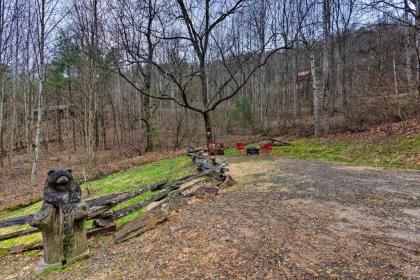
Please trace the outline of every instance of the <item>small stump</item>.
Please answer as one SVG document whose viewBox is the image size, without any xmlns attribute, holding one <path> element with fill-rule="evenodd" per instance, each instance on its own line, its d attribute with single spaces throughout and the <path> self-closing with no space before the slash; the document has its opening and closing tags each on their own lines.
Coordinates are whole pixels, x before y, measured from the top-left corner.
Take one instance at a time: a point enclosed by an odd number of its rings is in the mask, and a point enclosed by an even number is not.
<svg viewBox="0 0 420 280">
<path fill-rule="evenodd" d="M 36 269 L 36 273 L 41 273 L 47 270 L 58 268 L 89 255 L 89 250 L 87 246 L 87 239 L 85 225 L 85 221 L 88 214 L 89 208 L 88 204 L 81 200 L 81 190 L 79 185 L 74 180 L 70 169 L 55 169 L 48 172 L 48 177 L 44 189 L 43 200 L 43 205 L 40 211 L 34 215 L 30 215 L 29 222 L 31 226 L 39 228 L 42 233 L 43 241 L 44 255 Z"/>
<path fill-rule="evenodd" d="M 208 145 L 208 151 L 209 155 L 224 155 L 224 145 L 221 143 L 211 143 L 209 144 Z"/>
</svg>

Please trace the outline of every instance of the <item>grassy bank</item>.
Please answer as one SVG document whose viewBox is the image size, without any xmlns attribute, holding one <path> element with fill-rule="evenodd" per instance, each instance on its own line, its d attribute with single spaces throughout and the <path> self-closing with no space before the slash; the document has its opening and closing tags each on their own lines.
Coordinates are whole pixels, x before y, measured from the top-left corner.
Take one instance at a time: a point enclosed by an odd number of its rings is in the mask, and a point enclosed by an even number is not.
<svg viewBox="0 0 420 280">
<path fill-rule="evenodd" d="M 117 173 L 99 180 L 85 183 L 81 185 L 84 199 L 91 198 L 112 193 L 127 191 L 131 191 L 163 180 L 167 178 L 171 180 L 184 176 L 193 172 L 193 167 L 190 158 L 184 156 L 157 161 L 149 164 L 143 165 L 137 168 Z M 25 244 L 31 244 L 41 240 L 41 236 L 39 233 L 0 242 L 0 248 L 5 248 Z M 0 219 L 9 218 L 34 213 L 40 209 L 42 202 L 38 202 L 25 207 L 0 216 Z M 154 194 L 150 191 L 123 203 L 115 207 L 115 210 L 151 197 Z M 0 235 L 28 228 L 29 226 L 26 225 L 22 226 L 10 227 L 0 229 Z M 121 225 L 138 215 L 141 209 L 117 221 L 117 225 Z"/>
<path fill-rule="evenodd" d="M 356 164 L 383 167 L 404 168 L 420 170 L 420 135 L 409 138 L 390 141 L 374 142 L 359 140 L 346 140 L 316 139 L 312 138 L 308 139 L 301 139 L 291 142 L 293 146 L 274 147 L 273 151 L 270 155 L 278 157 L 285 157 L 334 161 Z M 227 155 L 238 155 L 239 153 L 233 149 L 227 149 Z"/>
</svg>

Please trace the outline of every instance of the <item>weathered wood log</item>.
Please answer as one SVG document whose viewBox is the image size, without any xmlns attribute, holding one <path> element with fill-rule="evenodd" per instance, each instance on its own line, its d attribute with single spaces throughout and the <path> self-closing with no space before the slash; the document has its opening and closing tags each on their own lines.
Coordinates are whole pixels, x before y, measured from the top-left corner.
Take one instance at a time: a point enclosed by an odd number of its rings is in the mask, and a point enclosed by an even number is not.
<svg viewBox="0 0 420 280">
<path fill-rule="evenodd" d="M 222 163 L 215 166 L 213 166 L 208 169 L 205 170 L 197 173 L 185 176 L 176 180 L 170 182 L 165 185 L 165 189 L 171 188 L 175 186 L 178 186 L 187 182 L 190 181 L 194 180 L 198 178 L 211 175 L 213 173 L 217 173 L 218 170 L 223 170 L 223 172 L 228 169 L 226 168 L 228 163 Z"/>
<path fill-rule="evenodd" d="M 109 211 L 111 207 L 112 206 L 103 206 L 101 207 L 90 208 L 89 210 L 89 213 L 87 219 L 88 220 L 90 220 L 103 215 Z"/>
<path fill-rule="evenodd" d="M 109 218 L 101 218 L 95 219 L 93 220 L 93 224 L 96 228 L 105 227 L 109 225 L 110 224 L 115 222 L 112 217 L 107 217 Z"/>
<path fill-rule="evenodd" d="M 42 250 L 43 246 L 43 245 L 41 242 L 37 242 L 37 243 L 25 245 L 20 245 L 4 249 L 4 251 L 8 253 L 9 254 L 18 254 L 34 250 Z"/>
<path fill-rule="evenodd" d="M 145 201 L 141 201 L 133 205 L 131 205 L 115 211 L 114 214 L 114 219 L 116 220 L 123 217 L 128 215 L 148 205 L 151 201 L 149 200 L 143 200 Z"/>
<path fill-rule="evenodd" d="M 94 236 L 110 233 L 115 232 L 116 230 L 116 226 L 115 222 L 112 222 L 103 227 L 96 227 L 88 230 L 87 233 L 87 237 L 90 238 Z"/>
<path fill-rule="evenodd" d="M 176 210 L 188 204 L 185 198 L 179 189 L 180 186 L 174 186 L 170 189 L 167 189 L 154 197 L 148 203 L 159 201 L 164 201 L 164 204 L 160 204 L 155 208 L 143 213 L 139 216 L 128 222 L 119 229 L 114 236 L 114 243 L 120 243 L 137 236 L 145 232 L 154 228 L 159 224 L 166 220 L 171 212 Z M 217 195 L 219 189 L 215 186 L 203 186 L 198 188 L 201 198 Z"/>
<path fill-rule="evenodd" d="M 220 172 L 226 169 L 227 163 L 223 163 L 215 166 L 206 165 L 207 169 L 201 172 L 185 176 L 171 182 L 164 181 L 132 192 L 126 192 L 108 195 L 97 198 L 87 201 L 87 202 L 92 208 L 89 209 L 89 213 L 87 219 L 90 220 L 99 217 L 108 211 L 109 209 L 117 204 L 125 201 L 143 193 L 147 190 L 152 188 L 156 190 L 160 189 L 164 189 L 164 190 L 151 198 L 115 211 L 113 218 L 115 220 L 130 214 L 146 206 L 152 202 L 158 201 L 164 199 L 170 193 L 179 188 L 179 186 L 186 182 L 191 181 L 204 176 L 214 176 L 219 179 Z M 18 225 L 23 225 L 28 223 L 29 215 L 6 219 L 0 221 L 0 228 Z M 40 230 L 32 227 L 31 229 L 19 231 L 3 235 L 0 236 L 0 241 L 6 240 L 34 233 Z"/>
<path fill-rule="evenodd" d="M 153 202 L 159 201 L 165 198 L 172 192 L 176 190 L 180 187 L 181 183 L 180 181 L 175 182 L 177 183 L 172 183 L 161 192 L 153 196 L 149 199 L 147 200 L 141 201 L 133 205 L 131 205 L 115 211 L 114 214 L 114 219 L 116 220 L 123 217 L 128 215 L 148 205 Z M 203 172 L 201 173 L 206 173 L 207 171 Z M 189 178 L 192 180 L 193 178 L 194 177 Z M 203 176 L 205 175 L 200 175 Z"/>
<path fill-rule="evenodd" d="M 137 236 L 145 232 L 154 228 L 159 224 L 164 222 L 172 211 L 175 211 L 188 204 L 185 197 L 181 193 L 179 189 L 178 191 L 179 186 L 174 186 L 173 189 L 168 189 L 156 196 L 150 200 L 156 201 L 164 199 L 165 203 L 149 211 L 143 213 L 139 216 L 128 222 L 119 229 L 114 236 L 114 243 L 120 243 Z M 200 193 L 203 198 L 209 195 L 216 195 L 219 189 L 214 186 L 202 186 L 201 188 L 205 188 Z"/>
<path fill-rule="evenodd" d="M 123 208 L 115 211 L 114 214 L 114 219 L 116 220 L 128 215 L 148 205 L 153 202 L 159 201 L 165 198 L 172 192 L 178 188 L 179 188 L 179 185 L 175 185 L 170 188 L 168 188 L 149 199 L 141 201 L 137 203 Z"/>
<path fill-rule="evenodd" d="M 269 138 L 265 139 L 270 142 L 275 146 L 291 146 L 291 144 L 287 142 L 277 139 L 271 138 Z"/>
<path fill-rule="evenodd" d="M 156 184 L 149 187 L 150 191 L 154 192 L 162 189 L 165 188 L 166 185 L 168 180 L 166 180 L 165 183 L 160 184 Z"/>
<path fill-rule="evenodd" d="M 35 243 L 26 245 L 20 245 L 8 248 L 2 249 L 3 250 L 7 253 L 12 254 L 18 254 L 34 250 L 39 250 L 43 249 L 43 245 L 41 242 L 37 242 L 39 243 Z M 116 227 L 115 223 L 111 224 L 106 226 L 107 227 L 89 229 L 87 232 L 87 236 L 88 238 L 92 238 L 94 236 L 115 232 L 116 231 Z"/>
<path fill-rule="evenodd" d="M 1 228 L 18 225 L 23 225 L 28 223 L 29 215 L 24 215 L 26 216 L 21 216 L 13 218 L 6 219 L 0 220 L 0 228 Z"/>
<path fill-rule="evenodd" d="M 208 160 L 209 158 L 207 154 L 206 156 L 203 152 L 203 149 L 199 149 L 189 146 L 188 150 L 187 151 L 187 155 L 191 157 L 193 164 L 196 164 L 197 160 Z M 215 160 L 214 157 L 213 160 Z"/>
<path fill-rule="evenodd" d="M 218 165 L 206 159 L 198 159 L 200 160 L 196 160 L 195 164 L 198 166 L 198 168 L 197 166 L 198 171 L 203 171 L 214 167 Z"/>
<path fill-rule="evenodd" d="M 213 157 L 203 156 L 200 154 L 193 153 L 189 152 L 187 152 L 187 155 L 191 157 L 193 159 L 193 163 L 196 159 L 209 160 L 215 161 L 215 158 Z"/>
<path fill-rule="evenodd" d="M 135 218 L 131 221 L 125 224 L 115 233 L 114 238 L 114 243 L 120 243 L 139 235 L 149 230 L 155 228 L 159 224 L 165 221 L 168 217 L 169 213 L 160 209 L 147 212 Z"/>
<path fill-rule="evenodd" d="M 14 232 L 8 233 L 9 234 L 4 234 L 0 236 L 0 241 L 2 241 L 10 239 L 27 235 L 32 234 L 40 231 L 39 230 L 39 229 L 31 227 L 31 228 Z"/>
<path fill-rule="evenodd" d="M 202 148 L 197 148 L 190 146 L 188 146 L 187 152 L 190 153 L 198 154 L 203 152 L 205 150 Z"/>
<path fill-rule="evenodd" d="M 115 205 L 124 201 L 128 200 L 137 196 L 149 190 L 156 190 L 160 189 L 165 186 L 165 185 L 168 181 L 167 179 L 165 180 L 152 185 L 130 192 L 125 192 L 113 194 L 108 195 L 89 200 L 86 201 L 90 207 L 96 206 L 109 205 Z"/>
<path fill-rule="evenodd" d="M 187 155 L 193 158 L 207 159 L 208 158 L 197 153 L 189 152 L 187 152 Z"/>
<path fill-rule="evenodd" d="M 182 184 L 188 181 L 190 181 L 201 177 L 206 176 L 219 169 L 221 170 L 226 168 L 227 163 L 223 163 L 216 166 L 210 166 L 205 170 L 201 172 L 185 176 L 178 179 L 165 184 L 161 185 L 164 191 L 152 197 L 151 199 L 139 202 L 139 203 L 125 207 L 114 212 L 114 218 L 115 220 L 125 216 L 148 205 L 150 203 L 154 201 L 159 201 L 165 197 L 171 192 L 176 189 Z"/>
<path fill-rule="evenodd" d="M 187 152 L 187 156 L 188 155 L 192 158 L 193 164 L 197 165 L 199 171 L 203 171 L 213 167 L 219 165 L 217 162 L 215 157 L 202 156 L 201 154 L 191 152 Z"/>
<path fill-rule="evenodd" d="M 120 193 L 116 193 L 110 194 L 92 199 L 86 201 L 87 204 L 91 207 L 100 206 L 108 204 L 112 201 L 119 197 L 124 197 L 130 193 L 131 192 L 124 192 Z M 142 189 L 141 189 L 142 191 L 144 190 Z"/>
<path fill-rule="evenodd" d="M 199 173 L 190 176 L 190 175 L 175 181 L 170 185 L 168 189 L 154 196 L 150 199 L 141 201 L 133 205 L 128 206 L 118 210 L 114 212 L 109 210 L 111 206 L 105 206 L 94 208 L 89 209 L 88 220 L 95 219 L 96 225 L 100 227 L 106 227 L 110 223 L 110 219 L 101 219 L 112 215 L 112 220 L 117 220 L 134 212 L 148 205 L 153 202 L 159 201 L 165 198 L 172 192 L 176 190 L 180 187 L 183 182 L 193 180 L 205 175 L 209 172 L 207 171 Z M 0 241 L 6 240 L 27 235 L 39 232 L 38 228 L 32 228 L 24 230 L 8 233 L 9 234 L 0 235 Z M 100 217 L 99 219 L 96 217 Z"/>
<path fill-rule="evenodd" d="M 31 234 L 39 232 L 39 229 L 33 227 L 31 228 L 6 234 L 0 235 L 0 241 L 8 240 L 11 239 Z M 93 212 L 89 212 L 88 217 L 89 220 L 99 216 L 103 215 L 109 211 L 109 207 L 102 207 L 98 209 L 94 209 L 94 211 Z"/>
<path fill-rule="evenodd" d="M 167 182 L 167 180 L 160 182 L 140 189 L 130 192 L 126 192 L 111 194 L 92 199 L 85 201 L 90 207 L 101 206 L 105 206 L 107 205 L 111 207 L 115 205 L 128 200 L 142 194 L 150 189 L 156 189 L 163 188 Z M 25 215 L 18 217 L 0 220 L 0 228 L 19 225 L 23 225 L 28 223 L 29 215 Z"/>
<path fill-rule="evenodd" d="M 203 171 L 211 169 L 215 169 L 213 168 L 218 166 L 219 166 L 219 164 L 215 164 L 209 161 L 197 160 L 197 164 L 198 166 L 197 170 L 199 171 Z M 218 169 L 216 168 L 215 171 L 208 174 L 207 175 L 207 176 L 215 178 L 221 181 L 223 181 L 225 178 L 224 173 L 228 171 L 229 170 L 225 167 L 222 167 Z"/>
<path fill-rule="evenodd" d="M 112 209 L 101 214 L 100 217 L 96 218 L 93 221 L 93 225 L 94 223 L 95 227 L 105 227 L 110 224 L 114 222 L 114 214 Z"/>
</svg>

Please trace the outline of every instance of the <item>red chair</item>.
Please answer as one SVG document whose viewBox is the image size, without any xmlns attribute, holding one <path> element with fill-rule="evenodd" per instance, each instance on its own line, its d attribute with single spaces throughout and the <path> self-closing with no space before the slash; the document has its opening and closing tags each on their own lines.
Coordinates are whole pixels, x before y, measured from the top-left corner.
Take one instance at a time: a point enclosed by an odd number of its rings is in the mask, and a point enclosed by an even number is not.
<svg viewBox="0 0 420 280">
<path fill-rule="evenodd" d="M 271 152 L 273 148 L 273 144 L 272 143 L 269 143 L 265 144 L 260 144 L 260 152 L 261 154 L 265 153 L 269 153 Z"/>
<path fill-rule="evenodd" d="M 246 144 L 242 143 L 236 143 L 235 146 L 236 150 L 238 150 L 241 154 L 244 150 L 245 152 L 246 146 Z"/>
</svg>

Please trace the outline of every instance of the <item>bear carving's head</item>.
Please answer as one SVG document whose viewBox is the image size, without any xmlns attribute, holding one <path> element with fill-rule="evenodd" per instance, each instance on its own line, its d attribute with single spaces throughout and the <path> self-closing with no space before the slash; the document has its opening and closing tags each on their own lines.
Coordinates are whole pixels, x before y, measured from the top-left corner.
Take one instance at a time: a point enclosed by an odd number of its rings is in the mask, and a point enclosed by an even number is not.
<svg viewBox="0 0 420 280">
<path fill-rule="evenodd" d="M 53 205 L 58 206 L 69 203 L 78 203 L 81 199 L 81 191 L 79 185 L 75 182 L 73 178 L 71 169 L 58 168 L 51 170 L 47 173 L 47 178 L 44 189 L 44 201 Z"/>
</svg>

